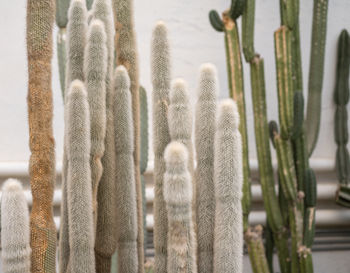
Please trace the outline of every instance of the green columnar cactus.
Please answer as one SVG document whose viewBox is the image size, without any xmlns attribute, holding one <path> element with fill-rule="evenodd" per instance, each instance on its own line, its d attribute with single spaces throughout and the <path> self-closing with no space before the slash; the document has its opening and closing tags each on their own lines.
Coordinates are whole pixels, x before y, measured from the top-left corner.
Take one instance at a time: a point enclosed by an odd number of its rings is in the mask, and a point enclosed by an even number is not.
<svg viewBox="0 0 350 273">
<path fill-rule="evenodd" d="M 198 271 L 203 273 L 208 272 L 213 272 L 213 252 L 214 234 L 215 212 L 214 177 L 214 140 L 215 132 L 216 104 L 218 89 L 217 69 L 211 64 L 203 64 L 200 69 L 200 75 L 198 91 L 198 99 L 195 112 L 195 144 L 197 159 L 197 166 L 195 174 L 196 198 L 196 211 L 197 239 Z"/>
<path fill-rule="evenodd" d="M 167 147 L 165 151 L 164 156 L 166 163 L 166 172 L 164 176 L 164 197 L 166 204 L 168 216 L 168 252 L 167 273 L 173 273 L 184 272 L 193 273 L 197 272 L 197 267 L 195 259 L 195 254 L 194 229 L 192 219 L 192 190 L 191 175 L 188 169 L 188 165 L 189 155 L 185 146 L 181 142 L 172 141 Z"/>
<path fill-rule="evenodd" d="M 87 11 L 84 2 L 80 0 L 72 0 L 68 12 L 67 37 L 67 54 L 65 90 L 69 90 L 70 83 L 76 79 L 84 81 L 84 71 L 83 67 L 84 59 L 84 50 L 86 42 L 87 23 L 86 22 Z M 59 267 L 60 273 L 65 273 L 69 264 L 70 251 L 69 246 L 68 210 L 67 197 L 67 175 L 68 163 L 66 147 L 67 145 L 66 140 L 66 136 L 64 136 L 64 152 L 63 157 L 62 180 L 62 196 L 61 213 L 59 249 Z"/>
<path fill-rule="evenodd" d="M 31 154 L 29 162 L 29 170 L 33 201 L 32 209 L 30 218 L 31 238 L 31 272 L 40 272 L 51 273 L 55 272 L 56 246 L 57 237 L 56 230 L 53 218 L 53 210 L 52 206 L 55 178 L 55 143 L 53 135 L 52 122 L 53 110 L 51 82 L 52 36 L 55 13 L 55 4 L 53 0 L 27 0 L 27 28 L 26 32 L 28 64 L 28 94 L 27 98 L 28 110 L 29 132 L 29 143 Z"/>
<path fill-rule="evenodd" d="M 89 26 L 89 30 L 85 49 L 84 68 L 85 84 L 88 97 L 90 116 L 90 126 L 91 144 L 90 159 L 91 171 L 92 197 L 94 220 L 95 225 L 97 220 L 97 197 L 98 187 L 103 171 L 103 167 L 101 161 L 105 148 L 104 144 L 106 131 L 106 84 L 105 79 L 106 77 L 107 61 L 106 34 L 103 22 L 97 19 L 93 19 Z"/>
<path fill-rule="evenodd" d="M 1 254 L 2 268 L 2 272 L 7 273 L 30 273 L 30 256 L 31 252 L 30 243 L 29 210 L 23 190 L 21 182 L 13 179 L 8 179 L 4 184 L 2 188 L 1 207 L 1 244 L 2 250 Z"/>
<path fill-rule="evenodd" d="M 310 157 L 315 147 L 318 136 L 320 125 L 321 108 L 322 86 L 323 82 L 324 62 L 326 38 L 328 4 L 328 0 L 314 0 L 312 34 L 309 75 L 308 90 L 308 97 L 306 119 L 306 126 L 307 130 L 306 132 L 308 151 Z"/>
<path fill-rule="evenodd" d="M 115 38 L 115 46 L 117 62 L 117 65 L 123 65 L 128 71 L 131 83 L 131 87 L 130 90 L 132 95 L 134 136 L 134 153 L 135 175 L 136 187 L 138 219 L 138 240 L 139 273 L 144 273 L 144 239 L 142 195 L 142 187 L 140 175 L 140 116 L 139 93 L 139 69 L 137 48 L 136 41 L 136 36 L 134 28 L 134 23 L 133 0 L 113 0 L 114 17 L 115 29 L 116 33 Z"/>
<path fill-rule="evenodd" d="M 246 115 L 243 76 L 243 70 L 242 66 L 241 53 L 238 30 L 236 22 L 237 17 L 243 13 L 244 3 L 245 1 L 240 0 L 238 1 L 232 1 L 231 8 L 223 13 L 223 17 L 222 22 L 216 11 L 211 11 L 210 19 L 214 29 L 216 25 L 222 25 L 222 30 L 225 34 L 225 42 L 227 65 L 228 77 L 230 93 L 230 97 L 236 101 L 239 110 L 240 118 L 240 131 L 242 136 L 243 154 L 243 197 L 242 201 L 244 218 L 243 217 L 244 231 L 246 231 L 248 227 L 248 217 L 251 205 L 251 188 L 250 171 L 248 157 L 248 141 L 247 132 Z"/>
<path fill-rule="evenodd" d="M 93 0 L 86 0 L 87 9 L 90 10 L 91 9 L 93 4 Z"/>
<path fill-rule="evenodd" d="M 220 104 L 215 137 L 214 170 L 215 197 L 216 201 L 214 239 L 214 273 L 225 272 L 242 272 L 243 256 L 243 235 L 242 206 L 241 202 L 242 194 L 243 175 L 242 156 L 242 139 L 239 130 L 239 125 L 240 119 L 236 103 L 230 99 L 226 99 Z"/>
<path fill-rule="evenodd" d="M 90 135 L 90 120 L 88 100 L 86 91 L 83 83 L 77 79 L 72 82 L 67 95 L 67 100 L 65 112 L 67 125 L 66 129 L 68 166 L 67 175 L 67 191 L 68 215 L 69 237 L 70 254 L 69 265 L 69 271 L 74 272 L 95 272 L 94 245 L 94 237 L 92 199 L 91 175 L 90 164 L 90 150 L 91 146 Z"/>
<path fill-rule="evenodd" d="M 95 244 L 96 272 L 101 273 L 110 272 L 111 262 L 111 258 L 116 249 L 117 237 L 115 230 L 117 218 L 115 214 L 115 208 L 117 204 L 115 173 L 115 147 L 114 124 L 113 102 L 114 98 L 113 81 L 114 42 L 113 44 L 114 35 L 113 20 L 112 5 L 111 0 L 94 0 L 92 7 L 92 18 L 101 20 L 104 23 L 106 35 L 107 57 L 106 80 L 105 84 L 106 88 L 106 124 L 105 147 L 105 151 L 101 160 L 103 168 L 103 171 L 98 188 L 97 199 L 97 213 L 96 236 Z"/>
<path fill-rule="evenodd" d="M 338 54 L 336 78 L 336 84 L 334 94 L 334 101 L 336 105 L 334 134 L 337 145 L 338 146 L 336 156 L 336 167 L 339 183 L 339 187 L 336 198 L 337 203 L 343 206 L 350 207 L 349 191 L 350 173 L 350 162 L 349 153 L 347 149 L 348 137 L 348 115 L 346 107 L 349 100 L 349 79 L 350 57 L 350 38 L 347 31 L 343 30 L 339 36 L 338 45 Z"/>
<path fill-rule="evenodd" d="M 115 91 L 114 106 L 115 120 L 114 118 L 115 138 L 116 162 L 116 191 L 118 195 L 118 200 L 116 209 L 117 217 L 117 237 L 118 273 L 138 273 L 137 233 L 137 214 L 136 193 L 133 154 L 134 148 L 133 135 L 132 110 L 130 90 L 130 82 L 128 74 L 126 70 L 123 66 L 119 66 L 116 70 L 114 78 L 114 85 Z"/>
<path fill-rule="evenodd" d="M 158 22 L 153 31 L 152 42 L 152 48 L 151 61 L 153 92 L 152 96 L 153 118 L 153 139 L 154 161 L 154 181 L 155 185 L 154 214 L 154 236 L 155 260 L 154 269 L 155 273 L 163 273 L 167 271 L 167 236 L 168 222 L 166 208 L 163 193 L 163 182 L 165 170 L 164 151 L 170 141 L 170 137 L 167 117 L 168 113 L 170 85 L 171 73 L 169 50 L 169 46 L 167 28 L 163 22 Z"/>
<path fill-rule="evenodd" d="M 258 55 L 251 61 L 251 72 L 252 92 L 256 145 L 258 158 L 260 179 L 263 194 L 264 204 L 267 215 L 267 219 L 271 228 L 278 252 L 281 272 L 289 272 L 288 238 L 283 224 L 282 215 L 278 200 L 275 191 L 275 183 L 274 181 L 270 147 L 269 142 L 269 136 L 267 118 L 266 98 L 265 91 L 264 62 Z"/>
<path fill-rule="evenodd" d="M 255 55 L 254 44 L 254 30 L 255 24 L 254 26 L 255 20 L 255 0 L 245 0 L 246 4 L 242 15 L 242 45 L 244 56 L 246 61 L 249 62 L 253 59 Z"/>
</svg>

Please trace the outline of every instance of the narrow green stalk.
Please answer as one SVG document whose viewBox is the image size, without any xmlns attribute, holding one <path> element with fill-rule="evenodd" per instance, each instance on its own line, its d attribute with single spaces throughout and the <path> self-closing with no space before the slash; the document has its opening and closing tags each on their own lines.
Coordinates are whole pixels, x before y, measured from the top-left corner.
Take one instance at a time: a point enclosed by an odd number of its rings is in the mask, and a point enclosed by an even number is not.
<svg viewBox="0 0 350 273">
<path fill-rule="evenodd" d="M 265 238 L 265 253 L 268 264 L 268 265 L 270 272 L 274 272 L 273 267 L 274 245 L 273 234 L 267 220 L 265 231 L 264 230 Z"/>
<path fill-rule="evenodd" d="M 275 184 L 271 159 L 267 118 L 264 71 L 263 60 L 258 55 L 251 61 L 251 80 L 253 104 L 256 144 L 259 166 L 260 181 L 262 188 L 264 205 L 267 215 L 267 219 L 271 228 L 278 253 L 280 264 L 281 272 L 289 272 L 290 264 L 287 237 L 284 226 L 281 212 L 275 190 Z"/>
<path fill-rule="evenodd" d="M 234 20 L 229 17 L 227 11 L 223 15 L 224 28 L 225 34 L 225 40 L 229 86 L 230 90 L 230 97 L 236 101 L 240 117 L 240 121 L 239 130 L 242 136 L 243 158 L 243 195 L 242 202 L 244 225 L 244 231 L 248 228 L 248 217 L 251 205 L 251 188 L 250 173 L 248 155 L 248 144 L 247 129 L 246 114 L 244 92 L 243 73 L 239 35 L 237 26 Z"/>
<path fill-rule="evenodd" d="M 242 17 L 242 45 L 244 56 L 246 61 L 249 62 L 253 59 L 255 54 L 254 45 L 254 34 L 255 12 L 255 0 L 246 0 L 246 2 Z"/>
<path fill-rule="evenodd" d="M 314 0 L 313 16 L 311 49 L 309 74 L 308 91 L 308 99 L 306 119 L 308 154 L 311 155 L 316 145 L 320 127 L 321 105 L 322 89 L 324 69 L 324 62 L 326 38 L 328 4 L 328 0 Z"/>
</svg>

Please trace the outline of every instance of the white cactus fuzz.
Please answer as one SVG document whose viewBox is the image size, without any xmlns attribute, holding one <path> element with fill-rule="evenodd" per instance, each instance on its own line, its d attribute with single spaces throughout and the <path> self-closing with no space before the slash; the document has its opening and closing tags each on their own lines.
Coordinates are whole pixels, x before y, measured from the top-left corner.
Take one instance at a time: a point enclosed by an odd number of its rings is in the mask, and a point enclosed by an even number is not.
<svg viewBox="0 0 350 273">
<path fill-rule="evenodd" d="M 239 116 L 236 103 L 230 99 L 226 99 L 220 105 L 215 136 L 214 171 L 215 194 L 216 200 L 214 237 L 214 273 L 230 272 L 231 273 L 242 273 L 243 245 L 243 230 L 242 207 L 241 203 L 243 178 L 242 151 L 242 142 L 241 135 L 238 128 L 239 124 Z"/>
<path fill-rule="evenodd" d="M 155 185 L 154 192 L 154 244 L 155 252 L 154 273 L 163 273 L 167 271 L 167 233 L 168 225 L 166 207 L 163 194 L 163 185 L 165 169 L 164 150 L 170 141 L 170 137 L 167 116 L 169 101 L 171 70 L 168 36 L 167 28 L 163 22 L 158 22 L 153 31 L 152 37 L 151 70 L 153 88 L 152 97 L 153 131 L 154 168 L 154 181 Z"/>
<path fill-rule="evenodd" d="M 115 214 L 116 203 L 118 202 L 116 199 L 115 162 L 115 147 L 114 124 L 113 102 L 114 100 L 113 77 L 114 49 L 114 34 L 113 11 L 111 0 L 94 0 L 92 6 L 92 19 L 99 19 L 104 23 L 106 35 L 107 57 L 106 84 L 106 124 L 105 147 L 105 151 L 101 160 L 103 167 L 103 172 L 99 183 L 97 197 L 97 216 L 95 249 L 96 261 L 96 272 L 101 273 L 110 272 L 111 262 L 111 258 L 116 249 L 117 241 L 117 236 L 115 231 L 117 218 Z"/>
<path fill-rule="evenodd" d="M 85 76 L 85 84 L 88 96 L 90 119 L 91 146 L 90 157 L 91 173 L 93 210 L 94 216 L 94 222 L 96 225 L 97 219 L 97 193 L 99 182 L 102 176 L 103 168 L 101 161 L 105 148 L 104 144 L 106 131 L 106 83 L 107 57 L 106 36 L 103 22 L 95 18 L 90 24 L 85 52 L 84 68 Z"/>
<path fill-rule="evenodd" d="M 21 183 L 14 179 L 8 179 L 4 184 L 2 188 L 1 207 L 1 245 L 2 249 L 1 253 L 2 269 L 2 273 L 30 273 L 31 264 L 30 257 L 31 254 L 30 241 L 29 212 L 28 207 Z"/>
<path fill-rule="evenodd" d="M 66 46 L 67 60 L 66 64 L 65 93 L 68 92 L 71 82 L 76 79 L 84 81 L 84 70 L 83 66 L 84 60 L 84 50 L 86 42 L 87 22 L 87 11 L 85 1 L 79 0 L 71 0 L 68 12 L 67 37 Z M 59 273 L 66 273 L 69 262 L 69 255 L 70 257 L 69 248 L 68 214 L 67 195 L 67 172 L 68 164 L 66 146 L 66 136 L 64 136 L 64 148 L 62 174 L 62 197 L 61 212 L 59 250 Z M 64 93 L 64 104 L 66 102 L 66 97 Z"/>
<path fill-rule="evenodd" d="M 164 156 L 166 163 L 166 172 L 164 176 L 164 197 L 166 204 L 168 216 L 168 250 L 167 273 L 193 273 L 197 272 L 197 267 L 195 259 L 194 234 L 192 218 L 192 190 L 191 175 L 188 170 L 188 152 L 186 147 L 180 142 L 172 141 L 167 147 L 165 151 Z"/>
<path fill-rule="evenodd" d="M 124 66 L 118 66 L 115 73 L 114 82 L 116 96 L 114 102 L 115 124 L 116 170 L 116 189 L 118 202 L 116 207 L 117 221 L 117 230 L 118 238 L 117 249 L 118 273 L 138 273 L 137 231 L 137 216 L 136 189 L 134 172 L 133 149 L 134 151 L 133 132 L 132 108 L 130 89 L 130 80 L 127 71 Z"/>
<path fill-rule="evenodd" d="M 209 63 L 201 65 L 198 92 L 198 98 L 195 111 L 195 142 L 197 165 L 195 173 L 196 197 L 196 212 L 197 234 L 197 247 L 198 271 L 202 273 L 213 273 L 213 255 L 215 212 L 215 197 L 214 174 L 214 142 L 216 126 L 216 114 L 218 86 L 217 72 L 215 66 Z"/>
<path fill-rule="evenodd" d="M 77 273 L 95 273 L 94 240 L 93 216 L 92 205 L 92 192 L 90 162 L 90 150 L 91 146 L 90 135 L 90 121 L 88 99 L 84 84 L 80 80 L 76 80 L 71 83 L 70 91 L 67 95 L 66 112 L 67 130 L 66 134 L 67 138 L 67 156 L 68 160 L 67 181 L 68 224 L 69 228 L 70 264 L 69 271 Z"/>
</svg>

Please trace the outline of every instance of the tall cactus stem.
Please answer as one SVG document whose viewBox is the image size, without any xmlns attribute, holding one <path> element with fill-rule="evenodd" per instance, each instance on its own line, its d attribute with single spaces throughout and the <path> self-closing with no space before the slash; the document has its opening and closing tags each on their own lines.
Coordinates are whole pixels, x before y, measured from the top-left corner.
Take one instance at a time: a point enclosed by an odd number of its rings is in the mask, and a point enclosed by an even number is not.
<svg viewBox="0 0 350 273">
<path fill-rule="evenodd" d="M 132 96 L 133 121 L 134 129 L 134 157 L 136 186 L 138 221 L 138 240 L 139 273 L 144 273 L 144 239 L 142 193 L 142 188 L 140 174 L 140 116 L 139 93 L 139 72 L 138 55 L 136 41 L 136 36 L 134 28 L 134 21 L 133 0 L 113 0 L 114 17 L 115 29 L 116 33 L 115 38 L 115 45 L 117 61 L 117 65 L 123 65 L 128 71 L 131 83 L 131 87 L 130 89 Z"/>
<path fill-rule="evenodd" d="M 237 102 L 240 118 L 240 122 L 239 129 L 242 136 L 243 158 L 243 197 L 242 202 L 243 212 L 244 230 L 246 230 L 248 226 L 248 217 L 251 205 L 251 189 L 250 172 L 248 156 L 248 143 L 247 128 L 246 115 L 244 91 L 243 72 L 238 30 L 236 22 L 229 17 L 227 12 L 224 12 L 223 16 L 223 20 L 225 28 L 225 41 L 227 61 L 228 79 L 229 81 L 230 97 Z"/>
<path fill-rule="evenodd" d="M 195 112 L 195 142 L 197 165 L 195 174 L 196 200 L 197 246 L 198 271 L 204 273 L 211 273 L 213 270 L 213 248 L 214 236 L 215 214 L 214 157 L 214 144 L 216 116 L 216 103 L 218 91 L 218 81 L 216 68 L 211 64 L 203 64 L 200 69 L 200 74 L 198 92 L 198 99 Z"/>
<path fill-rule="evenodd" d="M 118 272 L 123 273 L 134 273 L 138 272 L 137 237 L 137 216 L 136 193 L 134 170 L 133 151 L 134 151 L 132 113 L 130 87 L 130 80 L 127 71 L 123 66 L 119 66 L 116 70 L 114 80 L 115 95 L 114 106 L 115 120 L 114 118 L 115 136 L 116 158 L 116 188 L 118 199 L 116 210 L 118 222 L 117 228 L 118 240 L 117 248 L 118 262 Z"/>
<path fill-rule="evenodd" d="M 1 245 L 2 249 L 1 253 L 2 269 L 3 273 L 30 273 L 30 265 L 31 267 L 30 258 L 31 251 L 30 244 L 30 234 L 29 211 L 22 185 L 20 181 L 13 179 L 8 179 L 4 184 L 2 188 L 1 207 Z"/>
<path fill-rule="evenodd" d="M 51 82 L 52 40 L 52 36 L 55 13 L 55 2 L 52 0 L 27 0 L 27 35 L 26 33 L 28 64 L 28 94 L 27 98 L 28 110 L 29 132 L 29 145 L 31 153 L 29 164 L 30 181 L 32 190 L 33 202 L 30 218 L 31 238 L 31 272 L 55 272 L 56 248 L 57 235 L 53 217 L 53 210 L 52 206 L 55 181 L 55 143 L 53 135 L 52 122 L 53 110 Z"/>
<path fill-rule="evenodd" d="M 254 38 L 255 16 L 255 0 L 246 0 L 246 2 L 242 17 L 242 46 L 244 55 L 246 62 L 250 62 L 254 57 L 255 55 L 254 42 Z"/>
<path fill-rule="evenodd" d="M 226 99 L 220 104 L 215 137 L 214 172 L 215 194 L 216 203 L 215 214 L 214 243 L 214 273 L 225 272 L 242 272 L 243 240 L 243 228 L 242 205 L 241 201 L 243 180 L 242 143 L 241 135 L 239 131 L 239 125 L 240 119 L 236 103 L 230 99 Z"/>
<path fill-rule="evenodd" d="M 66 28 L 60 28 L 57 34 L 57 44 L 56 42 L 57 50 L 57 58 L 58 62 L 59 76 L 60 84 L 61 88 L 62 98 L 64 97 L 65 86 L 66 68 L 66 62 L 67 58 L 66 54 Z"/>
<path fill-rule="evenodd" d="M 151 68 L 153 91 L 152 95 L 153 119 L 153 138 L 154 162 L 155 187 L 154 192 L 155 196 L 154 205 L 154 238 L 155 256 L 154 273 L 162 273 L 167 271 L 167 235 L 168 223 L 166 207 L 163 194 L 163 182 L 165 170 L 164 151 L 170 141 L 170 137 L 167 117 L 168 113 L 170 85 L 171 73 L 171 68 L 169 52 L 168 32 L 164 22 L 158 22 L 153 31 L 152 37 Z"/>
<path fill-rule="evenodd" d="M 76 272 L 87 272 L 91 273 L 95 272 L 94 245 L 94 237 L 92 199 L 91 175 L 90 162 L 90 149 L 91 145 L 90 138 L 90 120 L 88 100 L 84 84 L 78 80 L 74 80 L 71 84 L 67 98 L 67 102 L 65 106 L 65 119 L 67 123 L 66 131 L 67 141 L 67 156 L 68 160 L 67 179 L 67 195 L 69 236 L 70 256 L 69 271 Z"/>
<path fill-rule="evenodd" d="M 192 219 L 192 190 L 191 175 L 188 169 L 188 164 L 189 156 L 186 148 L 181 142 L 172 141 L 167 147 L 165 151 L 164 156 L 166 163 L 166 172 L 164 176 L 164 198 L 166 203 L 168 216 L 168 252 L 167 273 L 173 273 L 182 272 L 197 273 L 197 267 L 195 255 L 194 229 Z"/>
<path fill-rule="evenodd" d="M 308 154 L 311 155 L 316 145 L 320 127 L 321 105 L 322 90 L 324 69 L 325 48 L 326 42 L 327 22 L 328 4 L 328 0 L 314 0 L 311 47 L 308 89 L 308 99 L 306 116 L 307 140 Z"/>
</svg>

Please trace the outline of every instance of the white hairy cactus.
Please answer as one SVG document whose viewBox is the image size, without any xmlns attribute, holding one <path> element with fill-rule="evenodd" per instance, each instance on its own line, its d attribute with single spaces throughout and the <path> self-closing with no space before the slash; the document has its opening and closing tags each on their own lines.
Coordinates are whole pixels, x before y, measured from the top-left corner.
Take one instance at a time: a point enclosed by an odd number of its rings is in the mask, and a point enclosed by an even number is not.
<svg viewBox="0 0 350 273">
<path fill-rule="evenodd" d="M 166 172 L 164 176 L 164 197 L 166 204 L 168 216 L 168 250 L 167 273 L 177 273 L 181 272 L 192 273 L 197 272 L 197 266 L 195 260 L 194 235 L 192 216 L 192 190 L 191 175 L 188 170 L 188 152 L 186 147 L 180 142 L 172 141 L 167 147 L 165 151 L 164 156 L 166 163 Z"/>
<path fill-rule="evenodd" d="M 67 53 L 65 93 L 68 92 L 71 82 L 76 79 L 84 81 L 84 71 L 83 67 L 84 59 L 84 50 L 86 42 L 87 22 L 87 11 L 85 1 L 79 0 L 72 0 L 68 11 L 68 15 L 66 51 Z M 64 148 L 62 174 L 62 196 L 60 229 L 59 252 L 59 273 L 66 273 L 69 262 L 69 255 L 70 257 L 69 248 L 68 214 L 67 195 L 67 170 L 68 166 L 66 146 L 66 136 L 64 136 Z M 66 104 L 66 97 L 64 94 L 64 101 Z"/>
<path fill-rule="evenodd" d="M 66 134 L 67 138 L 67 156 L 68 160 L 67 181 L 68 224 L 69 228 L 70 264 L 70 272 L 95 273 L 94 238 L 93 218 L 92 205 L 92 192 L 90 162 L 90 125 L 89 108 L 87 95 L 83 82 L 76 80 L 71 83 L 70 91 L 67 95 L 66 112 L 67 130 Z"/>
<path fill-rule="evenodd" d="M 97 197 L 97 216 L 95 249 L 96 259 L 96 272 L 101 273 L 110 272 L 111 258 L 116 248 L 117 240 L 115 229 L 117 220 L 115 213 L 116 201 L 115 160 L 115 148 L 113 102 L 114 101 L 113 78 L 114 46 L 114 37 L 113 10 L 111 0 L 94 0 L 92 7 L 93 19 L 99 19 L 104 23 L 106 35 L 107 54 L 106 87 L 106 124 L 105 147 L 105 151 L 101 161 L 103 166 L 103 173 L 99 183 Z"/>
<path fill-rule="evenodd" d="M 116 95 L 114 103 L 115 124 L 116 170 L 116 189 L 118 202 L 116 211 L 117 215 L 117 235 L 118 273 L 138 273 L 137 235 L 137 216 L 136 193 L 136 189 L 134 171 L 133 150 L 134 146 L 133 137 L 133 129 L 130 87 L 130 82 L 128 74 L 124 66 L 118 66 L 115 73 L 114 82 L 115 91 Z"/>
<path fill-rule="evenodd" d="M 106 81 L 107 59 L 106 36 L 103 22 L 95 18 L 90 24 L 85 52 L 84 66 L 85 84 L 88 96 L 90 119 L 91 146 L 90 157 L 91 170 L 92 196 L 94 218 L 94 222 L 96 225 L 97 217 L 97 193 L 99 182 L 102 176 L 103 168 L 101 161 L 105 148 L 104 144 L 106 129 Z"/>
<path fill-rule="evenodd" d="M 154 237 L 155 259 L 154 269 L 156 273 L 164 273 L 167 269 L 167 233 L 168 225 L 166 208 L 163 193 L 163 182 L 165 170 L 164 151 L 170 140 L 167 116 L 168 111 L 171 73 L 169 46 L 167 28 L 163 22 L 158 22 L 153 31 L 152 40 L 151 65 L 153 90 L 152 94 L 153 134 L 154 166 L 154 181 L 155 185 L 154 210 Z"/>
<path fill-rule="evenodd" d="M 21 182 L 14 179 L 8 179 L 4 184 L 2 188 L 1 209 L 1 245 L 2 249 L 1 253 L 2 269 L 2 273 L 30 273 L 30 255 L 31 253 L 30 242 L 29 211 Z"/>
<path fill-rule="evenodd" d="M 238 129 L 239 123 L 239 116 L 236 103 L 230 99 L 226 99 L 220 105 L 215 136 L 214 169 L 215 196 L 216 198 L 215 220 L 214 237 L 214 273 L 230 272 L 235 273 L 242 273 L 243 241 L 242 207 L 241 203 L 243 178 L 242 153 L 242 142 L 241 135 Z"/>
<path fill-rule="evenodd" d="M 216 114 L 218 86 L 217 73 L 215 66 L 211 64 L 203 64 L 200 69 L 200 74 L 198 92 L 198 99 L 195 112 L 195 142 L 197 165 L 195 173 L 196 197 L 196 213 L 197 235 L 197 247 L 198 271 L 202 273 L 213 273 L 213 252 L 214 234 L 215 212 L 215 198 L 214 175 L 214 143 L 216 123 Z"/>
</svg>

